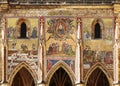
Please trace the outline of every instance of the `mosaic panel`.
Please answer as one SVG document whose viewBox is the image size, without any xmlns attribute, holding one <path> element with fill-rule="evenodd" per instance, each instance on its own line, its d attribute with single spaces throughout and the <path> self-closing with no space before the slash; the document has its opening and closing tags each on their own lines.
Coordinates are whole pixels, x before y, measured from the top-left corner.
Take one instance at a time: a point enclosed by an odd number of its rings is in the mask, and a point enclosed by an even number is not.
<svg viewBox="0 0 120 86">
<path fill-rule="evenodd" d="M 39 21 L 38 19 L 40 18 L 26 18 L 14 17 L 16 18 L 12 17 L 9 17 L 5 20 L 7 21 L 6 28 L 6 36 L 8 48 L 8 56 L 7 58 L 8 62 L 7 66 L 8 64 L 8 78 L 10 74 L 14 69 L 17 65 L 23 62 L 24 62 L 31 66 L 31 67 L 35 72 L 37 75 L 38 65 L 37 67 L 38 63 L 38 36 L 39 28 L 38 30 L 39 26 Z M 23 28 L 26 29 L 26 36 L 25 38 L 21 38 L 20 36 Z M 22 27 L 22 23 L 24 22 L 26 24 L 25 27 Z M 23 34 L 25 34 L 24 32 Z"/>
<path fill-rule="evenodd" d="M 50 56 L 55 57 L 74 57 L 75 55 L 75 50 L 76 40 L 75 42 L 76 34 L 76 22 L 75 18 L 68 18 L 64 17 L 58 18 L 60 17 L 52 17 L 54 18 L 49 17 L 51 18 L 46 18 L 45 26 L 46 28 L 46 52 L 47 56 L 52 57 Z"/>
<path fill-rule="evenodd" d="M 38 18 L 24 18 L 26 19 L 22 18 L 24 19 L 20 18 L 7 18 L 7 26 L 6 31 L 7 35 L 6 35 L 8 43 L 8 49 L 11 50 L 18 50 L 25 51 L 29 50 L 27 51 L 32 50 L 37 50 L 38 44 L 38 31 L 39 33 L 38 29 L 38 25 L 39 21 L 38 23 Z M 21 38 L 19 37 L 20 33 L 21 23 L 22 22 L 26 23 L 26 25 L 27 33 L 26 31 L 27 38 Z"/>
<path fill-rule="evenodd" d="M 103 29 L 101 30 L 102 32 L 102 38 L 98 39 L 94 39 L 92 36 L 92 30 L 94 33 L 93 29 L 94 31 L 92 24 L 93 26 L 93 23 L 94 19 L 92 18 L 83 18 L 83 31 L 84 47 L 83 54 L 84 58 L 83 56 L 84 64 L 84 69 L 88 69 L 93 65 L 98 62 L 100 62 L 106 65 L 106 67 L 112 69 L 113 67 L 113 49 L 112 45 L 113 46 L 114 29 L 113 25 L 114 27 L 114 22 L 113 18 L 105 18 L 101 19 L 102 21 L 100 25 L 104 25 L 103 26 L 99 26 Z"/>
</svg>

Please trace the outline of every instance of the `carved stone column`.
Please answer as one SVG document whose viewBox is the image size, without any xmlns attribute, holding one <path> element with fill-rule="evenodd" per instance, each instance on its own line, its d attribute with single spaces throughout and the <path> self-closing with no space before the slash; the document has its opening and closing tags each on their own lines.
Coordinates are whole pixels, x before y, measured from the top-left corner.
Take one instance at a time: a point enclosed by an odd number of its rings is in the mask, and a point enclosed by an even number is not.
<svg viewBox="0 0 120 86">
<path fill-rule="evenodd" d="M 83 62 L 82 55 L 82 32 L 81 23 L 81 19 L 79 16 L 77 19 L 77 27 L 78 25 L 77 30 L 77 42 L 76 53 L 75 66 L 75 74 L 76 78 L 75 85 L 78 86 L 84 86 L 84 85 L 82 82 L 81 84 L 82 80 L 82 76 L 83 66 L 82 68 L 83 63 L 81 62 Z"/>
<path fill-rule="evenodd" d="M 40 17 L 40 28 L 39 32 L 40 30 L 39 35 L 39 43 L 38 56 L 38 86 L 45 86 L 45 80 L 44 82 L 45 73 L 44 75 L 45 71 L 44 65 L 45 61 L 44 63 L 45 59 L 44 61 L 45 57 L 44 59 L 45 49 L 44 36 L 44 17 Z"/>
<path fill-rule="evenodd" d="M 6 36 L 6 17 L 2 17 L 1 19 L 1 23 L 0 27 L 1 31 L 1 37 L 0 41 L 1 51 L 0 50 L 1 54 L 0 58 L 1 57 L 0 61 L 1 59 L 2 61 L 0 66 L 2 66 L 2 75 L 1 86 L 9 86 L 7 80 L 7 49 Z"/>
<path fill-rule="evenodd" d="M 113 57 L 114 61 L 113 66 L 114 64 L 114 78 L 113 85 L 116 86 L 120 86 L 119 79 L 119 65 L 118 52 L 118 46 L 119 48 L 118 43 L 119 43 L 118 40 L 119 26 L 119 24 L 116 18 L 115 19 L 115 30 L 114 41 L 115 39 L 114 44 L 114 48 L 113 46 L 114 50 L 113 54 L 114 56 Z"/>
</svg>

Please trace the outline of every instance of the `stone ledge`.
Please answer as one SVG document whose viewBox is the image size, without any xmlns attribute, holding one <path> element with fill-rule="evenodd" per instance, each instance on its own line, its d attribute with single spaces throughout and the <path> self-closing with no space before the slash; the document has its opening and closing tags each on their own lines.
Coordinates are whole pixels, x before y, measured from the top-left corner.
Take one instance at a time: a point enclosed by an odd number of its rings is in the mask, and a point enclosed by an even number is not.
<svg viewBox="0 0 120 86">
<path fill-rule="evenodd" d="M 114 9 L 114 13 L 119 13 L 120 11 L 120 4 L 115 4 L 113 5 Z"/>
</svg>

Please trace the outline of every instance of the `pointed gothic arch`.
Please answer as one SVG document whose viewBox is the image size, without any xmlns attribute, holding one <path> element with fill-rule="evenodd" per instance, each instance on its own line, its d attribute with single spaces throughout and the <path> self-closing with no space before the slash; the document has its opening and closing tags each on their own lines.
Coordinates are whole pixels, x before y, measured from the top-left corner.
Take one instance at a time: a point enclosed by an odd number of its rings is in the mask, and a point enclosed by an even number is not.
<svg viewBox="0 0 120 86">
<path fill-rule="evenodd" d="M 66 71 L 66 73 L 69 77 L 71 81 L 72 85 L 74 85 L 75 77 L 73 72 L 70 68 L 65 62 L 61 61 L 60 61 L 56 63 L 50 70 L 47 75 L 46 80 L 48 82 L 48 86 L 49 86 L 51 80 L 54 75 L 58 70 L 59 72 L 59 69 L 62 69 L 65 73 Z"/>
<path fill-rule="evenodd" d="M 112 86 L 112 83 L 111 83 L 113 80 L 112 76 L 111 76 L 110 72 L 107 70 L 107 68 L 105 67 L 106 66 L 100 63 L 97 63 L 89 69 L 89 71 L 87 73 L 84 79 L 85 80 L 85 86 L 100 86 L 98 84 L 102 83 L 102 85 L 101 86 Z M 103 85 L 104 83 L 101 82 L 98 82 L 100 79 L 102 79 L 102 77 L 104 77 L 103 79 L 106 79 L 104 81 L 107 81 L 107 82 L 105 82 L 105 83 L 108 83 L 106 85 Z M 94 81 L 95 79 L 96 81 Z M 92 83 L 90 84 L 90 82 Z M 99 80 L 97 81 L 97 80 Z M 89 85 L 88 84 L 89 83 Z M 92 78 L 91 78 L 92 77 Z M 91 82 L 92 81 L 92 82 Z"/>
<path fill-rule="evenodd" d="M 34 71 L 31 69 L 31 67 L 29 67 L 29 65 L 26 63 L 25 62 L 22 62 L 22 63 L 18 64 L 18 66 L 14 68 L 14 70 L 11 72 L 11 74 L 10 74 L 8 81 L 9 81 L 10 86 L 12 86 L 12 85 L 16 77 L 20 77 L 19 79 L 21 80 L 22 79 L 23 81 L 21 83 L 22 83 L 21 85 L 27 82 L 26 80 L 27 80 L 27 78 L 30 78 L 32 80 L 31 83 L 29 82 L 29 84 L 32 84 L 33 86 L 37 84 L 37 77 Z M 27 76 L 27 78 L 26 79 L 24 79 L 25 77 L 21 77 L 21 76 L 29 75 L 29 76 Z M 24 79 L 24 80 L 23 79 Z M 14 85 L 13 85 L 14 86 Z M 23 86 L 24 86 L 24 85 Z"/>
<path fill-rule="evenodd" d="M 94 19 L 92 23 L 92 27 L 91 34 L 93 39 L 99 39 L 103 38 L 104 32 L 104 23 L 102 19 L 101 18 L 98 18 Z"/>
</svg>

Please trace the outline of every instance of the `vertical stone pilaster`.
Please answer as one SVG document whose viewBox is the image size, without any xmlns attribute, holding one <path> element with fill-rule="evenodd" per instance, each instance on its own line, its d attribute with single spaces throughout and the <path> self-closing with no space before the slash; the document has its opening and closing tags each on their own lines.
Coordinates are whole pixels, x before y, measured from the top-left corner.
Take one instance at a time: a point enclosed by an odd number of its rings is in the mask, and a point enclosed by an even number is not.
<svg viewBox="0 0 120 86">
<path fill-rule="evenodd" d="M 0 65 L 1 66 L 1 69 L 0 69 L 1 71 L 0 72 L 2 72 L 2 76 L 1 76 L 2 77 L 2 80 L 1 80 L 1 86 L 9 86 L 8 82 L 7 82 L 7 43 L 6 43 L 6 17 L 5 16 L 4 17 L 2 16 L 2 18 L 1 18 L 1 25 L 0 25 L 0 30 L 1 31 L 0 34 L 2 35 L 0 36 L 0 47 L 1 47 L 0 53 L 1 53 L 0 59 L 2 61 Z M 2 69 L 2 70 L 1 70 Z"/>
<path fill-rule="evenodd" d="M 4 42 L 3 37 L 4 39 L 3 32 L 3 26 L 5 24 L 1 21 L 3 21 L 2 16 L 2 14 L 0 14 L 0 81 L 3 81 L 3 76 L 2 78 L 3 72 L 3 40 Z"/>
<path fill-rule="evenodd" d="M 119 46 L 118 45 L 119 41 L 118 43 L 119 38 L 118 40 L 119 27 L 119 24 L 116 18 L 115 18 L 114 22 L 115 20 L 115 27 L 114 31 L 115 29 L 114 33 L 115 31 L 114 36 L 114 48 L 113 46 L 114 50 L 113 54 L 114 56 L 113 57 L 114 61 L 113 66 L 114 64 L 114 71 L 113 69 L 114 73 L 114 77 L 113 86 L 120 86 L 119 79 L 119 65 L 118 52 L 118 48 Z"/>
<path fill-rule="evenodd" d="M 113 4 L 114 10 L 114 14 L 117 18 L 115 21 L 115 35 L 114 42 L 115 40 L 114 45 L 114 52 L 113 53 L 114 57 L 113 55 L 114 59 L 113 57 L 114 61 L 114 77 L 113 86 L 120 86 L 120 68 L 119 59 L 120 61 L 119 57 L 120 54 L 119 53 L 120 51 L 118 53 L 118 48 L 120 48 L 120 43 L 119 45 L 120 41 L 119 42 L 120 38 L 119 40 L 120 36 L 120 4 L 116 3 Z M 119 55 L 118 55 L 118 54 L 119 54 Z"/>
<path fill-rule="evenodd" d="M 76 54 L 75 65 L 75 69 L 76 83 L 75 81 L 76 86 L 80 86 L 79 83 L 81 83 L 82 79 L 82 73 L 83 69 L 82 64 L 83 60 L 82 62 L 82 32 L 81 23 L 81 19 L 79 16 L 77 19 L 77 41 Z"/>
<path fill-rule="evenodd" d="M 45 48 L 44 37 L 44 17 L 40 17 L 40 24 L 39 37 L 39 42 L 38 55 L 38 86 L 46 86 L 44 84 L 46 83 L 42 83 L 46 81 L 44 81 L 45 73 L 44 75 L 45 71 L 44 65 L 45 63 L 44 56 L 45 52 Z"/>
</svg>

